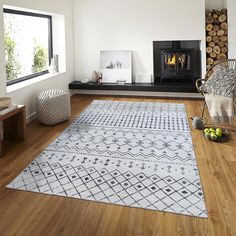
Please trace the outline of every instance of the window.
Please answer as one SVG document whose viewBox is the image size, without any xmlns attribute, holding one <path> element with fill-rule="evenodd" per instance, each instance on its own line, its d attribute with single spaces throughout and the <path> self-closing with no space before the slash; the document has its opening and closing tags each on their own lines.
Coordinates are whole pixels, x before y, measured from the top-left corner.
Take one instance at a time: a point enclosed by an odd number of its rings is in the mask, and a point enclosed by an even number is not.
<svg viewBox="0 0 236 236">
<path fill-rule="evenodd" d="M 44 74 L 49 73 L 48 68 L 53 54 L 52 49 L 52 20 L 51 16 L 29 12 L 21 11 L 10 9 L 4 8 L 4 30 L 5 52 L 6 69 L 7 79 L 7 85 L 15 84 L 24 80 L 30 79 Z"/>
</svg>

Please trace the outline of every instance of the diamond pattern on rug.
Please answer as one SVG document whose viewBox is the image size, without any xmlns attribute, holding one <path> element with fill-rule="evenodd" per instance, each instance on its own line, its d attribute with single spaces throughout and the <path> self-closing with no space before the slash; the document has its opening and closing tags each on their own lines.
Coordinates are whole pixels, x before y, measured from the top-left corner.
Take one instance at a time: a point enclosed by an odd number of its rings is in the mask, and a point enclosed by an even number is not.
<svg viewBox="0 0 236 236">
<path fill-rule="evenodd" d="M 6 187 L 17 189 L 77 198 L 95 201 L 169 212 L 201 217 L 207 217 L 206 209 L 190 133 L 184 105 L 183 104 L 163 103 L 94 101 L 53 143 L 52 143 L 15 179 Z"/>
</svg>

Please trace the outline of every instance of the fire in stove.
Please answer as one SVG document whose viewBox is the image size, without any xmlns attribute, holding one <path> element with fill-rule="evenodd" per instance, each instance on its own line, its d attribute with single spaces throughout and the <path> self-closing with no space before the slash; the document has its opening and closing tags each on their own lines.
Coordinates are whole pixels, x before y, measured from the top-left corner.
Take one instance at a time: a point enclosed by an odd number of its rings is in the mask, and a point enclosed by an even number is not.
<svg viewBox="0 0 236 236">
<path fill-rule="evenodd" d="M 175 54 L 170 58 L 168 59 L 167 64 L 170 65 L 175 65 L 176 63 L 176 55 Z"/>
</svg>

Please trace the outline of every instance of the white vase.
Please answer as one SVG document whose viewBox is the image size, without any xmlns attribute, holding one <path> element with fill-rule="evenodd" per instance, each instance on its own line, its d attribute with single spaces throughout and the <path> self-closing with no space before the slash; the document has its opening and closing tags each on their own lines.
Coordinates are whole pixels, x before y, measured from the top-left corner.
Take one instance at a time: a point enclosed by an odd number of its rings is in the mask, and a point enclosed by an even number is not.
<svg viewBox="0 0 236 236">
<path fill-rule="evenodd" d="M 58 71 L 57 70 L 55 63 L 54 58 L 51 58 L 51 62 L 49 68 L 49 72 L 53 74 L 54 74 Z"/>
<path fill-rule="evenodd" d="M 59 74 L 59 55 L 57 54 L 54 55 L 54 61 L 57 74 L 58 72 Z"/>
</svg>

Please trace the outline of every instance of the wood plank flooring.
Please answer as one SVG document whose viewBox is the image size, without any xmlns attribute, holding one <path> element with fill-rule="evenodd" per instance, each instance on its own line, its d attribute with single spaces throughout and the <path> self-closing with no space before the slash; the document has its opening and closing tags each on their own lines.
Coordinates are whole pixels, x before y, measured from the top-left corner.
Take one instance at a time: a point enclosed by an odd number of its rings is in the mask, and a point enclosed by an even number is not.
<svg viewBox="0 0 236 236">
<path fill-rule="evenodd" d="M 204 190 L 206 203 L 209 214 L 209 219 L 203 219 L 168 213 L 120 206 L 86 201 L 82 200 L 13 190 L 4 187 L 12 180 L 54 140 L 69 124 L 79 113 L 95 99 L 103 99 L 125 101 L 145 101 L 168 102 L 180 102 L 186 105 L 188 116 L 200 116 L 203 102 L 199 100 L 191 100 L 147 98 L 120 97 L 108 96 L 74 95 L 72 98 L 72 116 L 70 121 L 51 127 L 42 125 L 35 121 L 31 122 L 27 127 L 26 134 L 26 140 L 21 142 L 12 142 L 4 143 L 5 147 L 5 153 L 0 160 L 0 236 L 26 235 L 33 236 L 66 235 L 70 236 L 105 235 L 133 235 L 137 236 L 142 235 L 161 235 L 165 236 L 178 235 L 185 235 L 189 236 L 193 235 L 202 236 L 207 235 L 232 236 L 236 235 L 236 149 L 235 126 L 227 128 L 232 135 L 232 139 L 225 143 L 208 142 L 199 130 L 192 130 L 192 136 L 202 183 Z"/>
</svg>

